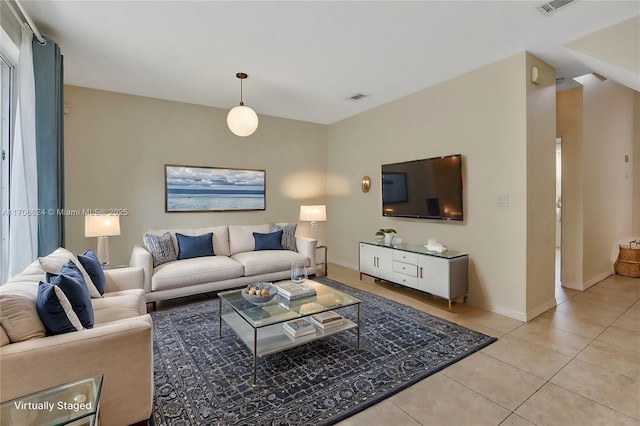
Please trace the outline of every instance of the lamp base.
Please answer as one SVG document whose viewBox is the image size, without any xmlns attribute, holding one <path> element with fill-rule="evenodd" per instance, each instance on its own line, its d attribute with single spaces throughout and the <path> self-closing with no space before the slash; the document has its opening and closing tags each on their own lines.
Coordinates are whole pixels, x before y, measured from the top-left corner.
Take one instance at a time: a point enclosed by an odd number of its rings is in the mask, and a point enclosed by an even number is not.
<svg viewBox="0 0 640 426">
<path fill-rule="evenodd" d="M 108 236 L 98 236 L 97 239 L 97 257 L 99 262 L 104 266 L 108 265 L 109 261 L 109 253 Z"/>
</svg>

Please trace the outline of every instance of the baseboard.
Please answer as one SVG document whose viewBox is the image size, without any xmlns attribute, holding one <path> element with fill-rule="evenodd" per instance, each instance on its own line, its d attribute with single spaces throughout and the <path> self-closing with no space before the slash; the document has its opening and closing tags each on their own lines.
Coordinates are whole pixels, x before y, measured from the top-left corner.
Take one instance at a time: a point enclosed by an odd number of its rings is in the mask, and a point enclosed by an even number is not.
<svg viewBox="0 0 640 426">
<path fill-rule="evenodd" d="M 505 308 L 499 306 L 483 304 L 476 304 L 470 303 L 471 305 L 494 313 L 514 319 L 524 322 L 527 322 L 527 314 L 523 312 L 513 310 Z"/>
<path fill-rule="evenodd" d="M 578 283 L 568 282 L 562 283 L 562 286 L 566 288 L 582 291 L 586 290 L 592 286 L 602 281 L 613 274 L 611 271 L 607 271 L 598 275 L 583 283 Z"/>
<path fill-rule="evenodd" d="M 557 304 L 555 297 L 554 297 L 541 305 L 527 312 L 527 322 L 530 321 L 550 309 L 556 306 Z"/>
<path fill-rule="evenodd" d="M 609 271 L 606 271 L 596 276 L 584 283 L 584 290 L 585 290 L 598 283 L 602 281 L 613 274 Z"/>
</svg>

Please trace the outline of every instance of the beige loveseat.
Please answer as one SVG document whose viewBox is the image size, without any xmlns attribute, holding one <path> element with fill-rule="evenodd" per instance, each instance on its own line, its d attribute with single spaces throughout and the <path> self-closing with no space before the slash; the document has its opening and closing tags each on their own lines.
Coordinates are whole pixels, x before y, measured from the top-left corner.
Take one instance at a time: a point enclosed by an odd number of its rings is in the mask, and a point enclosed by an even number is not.
<svg viewBox="0 0 640 426">
<path fill-rule="evenodd" d="M 0 287 L 0 401 L 6 401 L 65 383 L 99 374 L 104 375 L 100 404 L 100 424 L 121 426 L 135 423 L 149 418 L 152 410 L 153 380 L 152 345 L 152 318 L 146 314 L 143 286 L 143 272 L 141 268 L 124 268 L 104 271 L 106 280 L 104 298 L 91 298 L 94 315 L 94 328 L 45 337 L 45 328 L 39 317 L 36 307 L 36 300 L 39 282 L 45 280 L 46 272 L 56 273 L 74 254 L 60 247 L 49 256 L 36 260 L 22 272 Z"/>
<path fill-rule="evenodd" d="M 191 236 L 195 236 L 213 233 L 213 249 L 216 256 L 209 256 L 171 261 L 154 267 L 152 255 L 144 245 L 136 245 L 133 249 L 130 265 L 144 268 L 144 286 L 147 303 L 162 300 L 238 287 L 255 282 L 289 279 L 292 261 L 304 261 L 309 275 L 315 274 L 317 239 L 295 236 L 295 250 L 263 250 L 255 251 L 255 242 L 253 233 L 267 234 L 270 230 L 270 224 L 242 226 L 233 225 L 194 229 L 151 229 L 147 233 L 159 236 L 169 232 L 177 254 L 179 250 L 176 233 Z"/>
</svg>

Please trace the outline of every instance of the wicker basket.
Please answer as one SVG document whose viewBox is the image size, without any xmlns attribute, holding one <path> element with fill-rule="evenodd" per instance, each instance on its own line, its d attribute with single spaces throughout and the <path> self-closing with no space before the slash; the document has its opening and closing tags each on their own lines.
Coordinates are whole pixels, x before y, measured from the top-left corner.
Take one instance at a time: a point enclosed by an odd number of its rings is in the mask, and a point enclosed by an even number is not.
<svg viewBox="0 0 640 426">
<path fill-rule="evenodd" d="M 616 274 L 628 277 L 636 278 L 640 278 L 640 247 L 636 241 L 632 241 L 628 247 L 620 245 L 619 250 L 618 258 L 614 265 L 614 269 Z"/>
<path fill-rule="evenodd" d="M 632 247 L 627 247 L 620 245 L 619 248 L 618 260 L 621 260 L 635 262 L 640 262 L 640 246 Z M 630 246 L 634 246 L 631 243 Z"/>
</svg>

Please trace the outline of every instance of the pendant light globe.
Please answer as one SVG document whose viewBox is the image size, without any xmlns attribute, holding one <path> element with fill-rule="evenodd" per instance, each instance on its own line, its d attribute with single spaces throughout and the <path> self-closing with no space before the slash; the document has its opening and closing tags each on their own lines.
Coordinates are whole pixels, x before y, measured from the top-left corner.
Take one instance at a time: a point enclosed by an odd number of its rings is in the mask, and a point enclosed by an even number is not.
<svg viewBox="0 0 640 426">
<path fill-rule="evenodd" d="M 254 110 L 249 107 L 243 105 L 239 105 L 230 110 L 227 116 L 227 124 L 231 132 L 238 136 L 243 137 L 249 136 L 255 132 L 258 126 L 258 117 Z"/>
<path fill-rule="evenodd" d="M 237 73 L 236 76 L 240 81 L 240 104 L 230 110 L 227 116 L 227 125 L 231 132 L 238 136 L 243 137 L 249 136 L 255 132 L 258 126 L 258 117 L 254 110 L 244 105 L 242 95 L 242 81 L 249 76 L 245 73 Z"/>
</svg>

